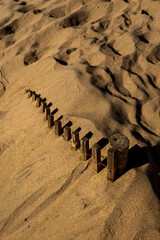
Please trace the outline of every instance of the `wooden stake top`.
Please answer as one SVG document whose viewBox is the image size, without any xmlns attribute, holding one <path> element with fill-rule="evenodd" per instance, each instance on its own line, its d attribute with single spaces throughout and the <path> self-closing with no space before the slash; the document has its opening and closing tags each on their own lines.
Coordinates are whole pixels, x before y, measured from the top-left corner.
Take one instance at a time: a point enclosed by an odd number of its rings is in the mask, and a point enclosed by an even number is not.
<svg viewBox="0 0 160 240">
<path fill-rule="evenodd" d="M 68 130 L 72 130 L 71 129 L 69 126 L 65 126 L 64 129 Z"/>
<path fill-rule="evenodd" d="M 97 150 L 98 149 L 100 149 L 100 145 L 96 143 L 91 147 Z"/>
<path fill-rule="evenodd" d="M 123 150 L 128 148 L 129 147 L 129 143 L 130 143 L 128 138 L 124 135 L 120 133 L 116 133 L 112 135 L 109 140 L 110 141 L 110 145 L 115 149 L 119 151 L 123 151 Z"/>
<path fill-rule="evenodd" d="M 88 138 L 84 136 L 84 137 L 81 138 L 81 141 L 86 142 L 90 140 Z"/>
</svg>

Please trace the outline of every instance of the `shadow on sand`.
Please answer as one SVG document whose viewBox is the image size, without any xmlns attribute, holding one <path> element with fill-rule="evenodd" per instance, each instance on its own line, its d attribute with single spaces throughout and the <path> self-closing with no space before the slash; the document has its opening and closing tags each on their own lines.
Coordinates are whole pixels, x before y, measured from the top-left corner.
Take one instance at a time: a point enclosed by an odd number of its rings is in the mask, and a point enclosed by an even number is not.
<svg viewBox="0 0 160 240">
<path fill-rule="evenodd" d="M 148 147 L 148 157 L 149 161 L 148 172 L 148 177 L 150 181 L 155 194 L 156 194 L 160 201 L 160 143 L 157 145 L 152 147 Z"/>
<path fill-rule="evenodd" d="M 149 145 L 146 147 L 140 147 L 137 145 L 136 145 L 129 150 L 128 155 L 128 161 L 127 168 L 125 172 L 133 168 L 136 168 L 144 165 L 148 163 L 148 168 L 147 175 L 149 179 L 152 186 L 154 192 L 159 199 L 160 201 L 160 142 L 159 144 L 155 146 L 151 146 Z"/>
</svg>

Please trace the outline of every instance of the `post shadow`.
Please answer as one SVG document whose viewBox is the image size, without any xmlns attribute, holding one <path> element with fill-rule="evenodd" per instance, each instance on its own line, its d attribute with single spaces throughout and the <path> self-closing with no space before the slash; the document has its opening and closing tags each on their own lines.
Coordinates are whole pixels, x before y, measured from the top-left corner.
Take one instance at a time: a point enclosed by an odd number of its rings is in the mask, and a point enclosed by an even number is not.
<svg viewBox="0 0 160 240">
<path fill-rule="evenodd" d="M 73 123 L 70 121 L 68 121 L 62 128 L 63 130 L 66 126 L 71 127 Z"/>
<path fill-rule="evenodd" d="M 88 138 L 89 140 L 93 135 L 93 134 L 90 130 L 84 137 Z M 88 153 L 88 157 L 89 159 L 92 155 L 92 148 L 93 147 L 89 148 Z"/>
<path fill-rule="evenodd" d="M 102 160 L 101 161 L 102 165 L 103 163 L 103 168 L 102 169 L 106 167 L 107 165 L 107 157 Z"/>
<path fill-rule="evenodd" d="M 88 154 L 89 158 L 92 156 L 92 148 L 93 147 L 89 148 Z"/>
<path fill-rule="evenodd" d="M 40 101 L 46 101 L 48 99 L 44 98 Z"/>
<path fill-rule="evenodd" d="M 141 147 L 136 144 L 137 145 L 135 145 L 131 148 L 128 150 L 128 157 L 126 170 L 120 175 L 117 173 L 115 179 L 116 180 L 120 177 L 122 176 L 128 171 L 133 168 L 141 167 L 142 166 L 148 163 L 149 161 L 148 156 L 148 152 L 147 147 Z"/>
<path fill-rule="evenodd" d="M 78 127 L 77 129 L 73 131 L 73 133 L 76 132 L 80 132 L 81 131 L 81 127 Z"/>
<path fill-rule="evenodd" d="M 93 134 L 90 130 L 84 137 L 88 138 L 89 140 L 93 135 Z"/>
<path fill-rule="evenodd" d="M 27 93 L 32 90 L 28 89 L 25 89 L 25 93 Z"/>
<path fill-rule="evenodd" d="M 128 171 L 133 168 L 135 168 L 140 167 L 148 163 L 149 161 L 148 155 L 148 151 L 147 147 L 141 147 L 136 144 L 136 145 L 129 149 L 128 152 L 128 157 L 126 170 L 121 174 L 119 174 L 116 172 L 115 178 L 114 182 L 115 181 L 122 176 Z"/>
<path fill-rule="evenodd" d="M 52 106 L 52 102 L 50 102 L 47 106 L 47 107 L 51 107 Z"/>
<path fill-rule="evenodd" d="M 50 113 L 53 115 L 57 113 L 58 112 L 58 108 L 56 108 Z"/>
<path fill-rule="evenodd" d="M 158 198 L 160 201 L 160 142 L 158 145 L 151 147 L 150 145 L 148 148 L 148 154 L 149 164 L 147 174 L 153 190 L 155 194 Z"/>
<path fill-rule="evenodd" d="M 126 171 L 131 170 L 129 169 L 134 168 L 139 167 L 148 163 L 149 162 L 148 157 L 147 151 L 147 147 L 140 147 L 137 145 L 133 146 L 130 150 L 129 148 L 128 155 L 127 167 Z"/>
<path fill-rule="evenodd" d="M 107 138 L 103 138 L 101 139 L 96 143 L 100 146 L 101 150 L 103 148 L 108 144 L 109 140 Z M 89 155 L 92 156 L 92 146 L 89 150 Z M 92 137 L 91 136 L 91 132 L 87 133 L 85 136 L 88 134 L 88 136 Z M 105 164 L 107 160 L 106 161 L 106 157 L 103 161 L 104 165 Z"/>
<path fill-rule="evenodd" d="M 104 138 L 100 139 L 97 143 L 101 148 L 101 149 L 105 147 L 108 143 L 109 142 L 108 138 Z"/>
<path fill-rule="evenodd" d="M 56 118 L 56 122 L 58 120 L 62 120 L 63 116 L 62 114 L 57 120 Z"/>
</svg>

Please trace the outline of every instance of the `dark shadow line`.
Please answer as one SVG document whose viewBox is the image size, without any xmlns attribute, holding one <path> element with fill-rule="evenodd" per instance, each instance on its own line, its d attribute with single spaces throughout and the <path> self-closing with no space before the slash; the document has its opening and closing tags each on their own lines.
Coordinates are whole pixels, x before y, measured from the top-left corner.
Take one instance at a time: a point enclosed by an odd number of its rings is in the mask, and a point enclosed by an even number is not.
<svg viewBox="0 0 160 240">
<path fill-rule="evenodd" d="M 64 129 L 66 126 L 71 127 L 72 126 L 72 122 L 70 121 L 68 121 L 62 128 Z"/>
<path fill-rule="evenodd" d="M 145 43 L 149 43 L 149 42 L 143 35 L 139 35 L 141 36 L 138 36 L 140 40 L 141 41 Z"/>
<path fill-rule="evenodd" d="M 84 137 L 88 138 L 89 140 L 93 135 L 93 134 L 90 130 Z"/>
<path fill-rule="evenodd" d="M 62 114 L 61 116 L 56 119 L 57 120 L 62 120 L 63 116 Z"/>
<path fill-rule="evenodd" d="M 79 132 L 81 131 L 81 127 L 78 127 L 77 129 L 73 131 L 73 133 L 76 132 L 80 133 Z"/>
<path fill-rule="evenodd" d="M 121 54 L 117 51 L 110 45 L 108 44 L 107 46 L 117 55 L 121 56 Z"/>
<path fill-rule="evenodd" d="M 153 88 L 158 89 L 159 89 L 155 84 L 152 79 L 148 74 L 144 74 L 147 76 L 148 80 L 148 81 Z"/>
<path fill-rule="evenodd" d="M 132 136 L 136 138 L 134 139 L 140 140 L 140 141 L 145 143 L 147 146 L 149 144 L 149 140 L 143 138 L 143 136 L 137 131 L 135 130 L 137 129 L 133 129 L 132 131 L 131 129 L 131 134 L 134 135 Z"/>
<path fill-rule="evenodd" d="M 57 113 L 58 112 L 58 108 L 56 108 L 50 113 L 53 115 Z"/>
<path fill-rule="evenodd" d="M 132 74 L 137 76 L 140 80 L 142 84 L 146 87 L 146 84 L 142 77 L 138 74 L 130 70 L 125 68 L 122 66 L 121 67 L 122 69 Z"/>
<path fill-rule="evenodd" d="M 5 84 L 1 81 L 0 82 L 3 86 L 5 92 L 6 88 Z"/>
<path fill-rule="evenodd" d="M 101 149 L 105 147 L 108 143 L 109 142 L 108 138 L 101 138 L 97 143 L 101 148 Z"/>
<path fill-rule="evenodd" d="M 50 102 L 47 106 L 47 107 L 51 107 L 52 106 L 52 102 Z"/>
<path fill-rule="evenodd" d="M 157 135 L 146 127 L 141 123 L 142 110 L 142 106 L 139 100 L 137 98 L 136 101 L 136 118 L 137 122 L 142 129 L 151 134 L 157 137 L 159 136 Z"/>
<path fill-rule="evenodd" d="M 54 58 L 56 61 L 57 62 L 61 64 L 62 65 L 66 65 L 64 66 L 68 65 L 68 63 L 62 60 L 55 58 Z"/>
<path fill-rule="evenodd" d="M 150 61 L 150 63 L 155 65 L 154 61 L 153 63 L 148 57 L 146 58 L 149 63 Z"/>
</svg>

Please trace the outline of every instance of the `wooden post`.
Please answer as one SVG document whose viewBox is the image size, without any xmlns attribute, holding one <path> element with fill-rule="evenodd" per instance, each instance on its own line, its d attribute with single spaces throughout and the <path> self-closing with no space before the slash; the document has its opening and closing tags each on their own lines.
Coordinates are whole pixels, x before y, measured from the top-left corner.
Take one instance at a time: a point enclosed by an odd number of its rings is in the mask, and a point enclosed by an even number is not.
<svg viewBox="0 0 160 240">
<path fill-rule="evenodd" d="M 101 163 L 98 163 L 96 164 L 92 162 L 92 167 L 95 172 L 98 173 L 102 170 L 103 166 L 102 167 Z"/>
<path fill-rule="evenodd" d="M 117 168 L 117 158 L 116 154 L 117 156 L 117 151 L 115 149 L 111 148 L 109 148 L 107 154 L 108 155 L 107 158 L 107 167 L 109 168 L 113 168 L 113 170 L 116 166 Z"/>
<path fill-rule="evenodd" d="M 108 168 L 107 166 L 107 179 L 113 182 L 114 180 L 115 182 L 115 170 L 111 168 Z"/>
<path fill-rule="evenodd" d="M 107 163 L 107 179 L 113 182 L 115 180 L 117 168 L 117 151 L 115 149 L 111 148 L 108 150 Z"/>
<path fill-rule="evenodd" d="M 117 157 L 117 171 L 120 176 L 125 170 L 126 170 L 128 157 L 129 141 L 129 139 L 125 136 L 123 134 L 117 133 L 115 134 L 113 134 L 110 138 L 110 143 L 113 148 L 114 149 L 118 152 L 116 153 Z"/>
<path fill-rule="evenodd" d="M 64 129 L 64 140 L 69 141 L 71 138 L 71 128 L 69 126 L 65 126 Z"/>
<path fill-rule="evenodd" d="M 118 155 L 118 164 L 117 168 L 118 172 L 120 175 L 124 173 L 126 169 L 127 165 L 128 157 L 128 148 L 127 148 L 122 151 L 117 151 Z"/>
<path fill-rule="evenodd" d="M 72 131 L 72 149 L 76 151 L 80 146 L 79 133 L 78 131 L 74 131 L 73 133 Z"/>
<path fill-rule="evenodd" d="M 92 164 L 93 168 L 97 173 L 101 171 L 102 167 L 101 162 L 101 149 L 100 147 L 97 143 L 93 145 L 92 148 Z"/>
<path fill-rule="evenodd" d="M 32 101 L 35 101 L 36 99 L 36 93 L 32 93 Z"/>
<path fill-rule="evenodd" d="M 43 114 L 45 111 L 45 107 L 46 109 L 47 103 L 44 101 L 41 102 L 41 107 Z"/>
<path fill-rule="evenodd" d="M 86 161 L 88 159 L 89 155 L 89 139 L 87 137 L 83 137 L 81 140 L 81 152 L 83 155 L 83 160 Z"/>
<path fill-rule="evenodd" d="M 50 109 L 51 108 L 47 107 L 45 109 L 45 121 L 49 120 L 48 119 L 48 115 L 50 114 Z"/>
<path fill-rule="evenodd" d="M 28 98 L 31 98 L 32 96 L 32 92 L 30 91 L 28 91 Z"/>
<path fill-rule="evenodd" d="M 37 97 L 36 102 L 36 107 L 40 107 L 41 105 L 41 99 L 42 101 L 41 97 Z"/>
<path fill-rule="evenodd" d="M 25 89 L 25 93 L 28 93 L 30 90 L 31 89 Z"/>
<path fill-rule="evenodd" d="M 52 127 L 54 124 L 54 116 L 51 114 L 49 114 L 48 117 L 48 128 L 52 128 Z"/>
<path fill-rule="evenodd" d="M 92 162 L 96 163 L 96 164 L 101 162 L 101 148 L 100 147 L 97 143 L 93 145 L 92 148 Z"/>
<path fill-rule="evenodd" d="M 55 124 L 55 134 L 56 136 L 60 136 L 62 133 L 62 125 L 60 120 L 56 120 L 54 124 Z"/>
</svg>

